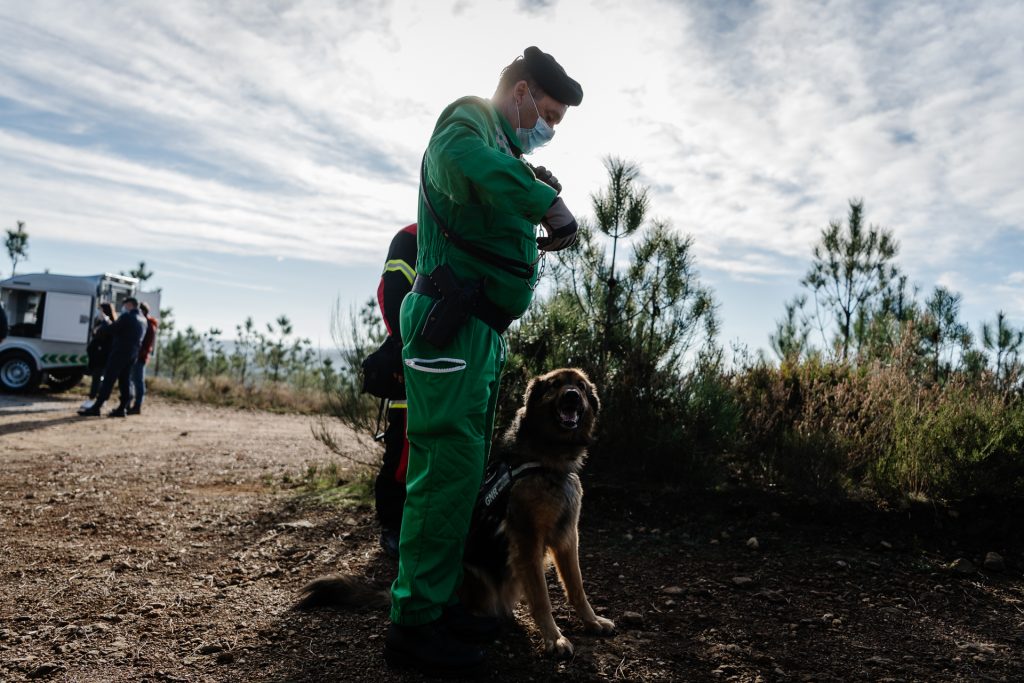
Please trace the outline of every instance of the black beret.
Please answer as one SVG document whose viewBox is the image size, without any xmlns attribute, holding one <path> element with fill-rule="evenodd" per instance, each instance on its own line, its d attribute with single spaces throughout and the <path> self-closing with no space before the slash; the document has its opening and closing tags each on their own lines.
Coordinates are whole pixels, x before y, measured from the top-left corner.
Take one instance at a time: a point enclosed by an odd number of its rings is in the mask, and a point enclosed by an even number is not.
<svg viewBox="0 0 1024 683">
<path fill-rule="evenodd" d="M 524 51 L 524 60 L 528 71 L 546 93 L 563 104 L 574 106 L 579 106 L 582 100 L 583 94 L 581 85 L 567 74 L 561 65 L 549 54 L 542 52 L 537 46 L 531 46 Z"/>
</svg>

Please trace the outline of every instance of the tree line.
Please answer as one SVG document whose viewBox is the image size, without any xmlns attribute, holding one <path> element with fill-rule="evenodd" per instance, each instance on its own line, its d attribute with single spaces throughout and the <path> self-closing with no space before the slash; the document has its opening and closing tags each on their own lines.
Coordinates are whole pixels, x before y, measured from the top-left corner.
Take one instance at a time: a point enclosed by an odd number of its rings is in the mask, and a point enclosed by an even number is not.
<svg viewBox="0 0 1024 683">
<path fill-rule="evenodd" d="M 785 305 L 785 312 L 769 342 L 780 361 L 790 363 L 822 354 L 843 363 L 859 364 L 891 360 L 901 351 L 913 353 L 916 372 L 933 382 L 945 381 L 960 371 L 976 378 L 988 371 L 1001 389 L 1008 390 L 1016 386 L 1021 374 L 1021 352 L 1024 345 L 1024 330 L 1010 324 L 1004 311 L 996 312 L 994 319 L 980 324 L 980 335 L 973 334 L 961 315 L 962 294 L 937 285 L 921 300 L 919 287 L 909 287 L 908 278 L 895 261 L 900 247 L 890 230 L 865 224 L 863 200 L 850 200 L 847 223 L 832 221 L 821 233 L 819 242 L 813 247 L 811 267 L 800 283 L 806 291 Z M 810 340 L 817 332 L 823 344 L 818 348 Z"/>
<path fill-rule="evenodd" d="M 295 335 L 292 322 L 284 314 L 260 328 L 251 316 L 236 326 L 234 340 L 223 339 L 223 330 L 216 328 L 200 331 L 191 326 L 178 331 L 171 308 L 161 309 L 161 322 L 158 332 L 159 351 L 154 369 L 155 374 L 177 381 L 227 377 L 246 387 L 262 383 L 286 383 L 301 389 L 321 389 L 336 383 L 336 371 L 332 359 L 323 357 L 309 339 Z"/>
</svg>

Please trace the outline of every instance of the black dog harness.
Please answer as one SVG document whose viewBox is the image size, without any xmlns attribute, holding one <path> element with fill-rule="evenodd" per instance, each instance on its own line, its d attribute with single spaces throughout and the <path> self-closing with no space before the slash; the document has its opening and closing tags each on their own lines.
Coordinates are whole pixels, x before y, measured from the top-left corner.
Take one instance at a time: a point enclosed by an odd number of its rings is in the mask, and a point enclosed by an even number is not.
<svg viewBox="0 0 1024 683">
<path fill-rule="evenodd" d="M 478 495 L 475 512 L 485 512 L 493 509 L 503 517 L 508 504 L 508 491 L 513 483 L 531 470 L 542 467 L 540 462 L 529 462 L 513 469 L 507 463 L 497 462 L 488 467 L 485 473 L 485 478 Z"/>
<path fill-rule="evenodd" d="M 506 517 L 510 498 L 510 491 L 513 484 L 524 477 L 548 471 L 540 462 L 528 462 L 514 468 L 503 462 L 493 462 L 486 468 L 484 481 L 480 488 L 474 508 L 470 531 L 465 552 L 465 560 L 482 568 L 493 577 L 501 577 L 507 569 L 508 541 L 499 528 Z"/>
</svg>

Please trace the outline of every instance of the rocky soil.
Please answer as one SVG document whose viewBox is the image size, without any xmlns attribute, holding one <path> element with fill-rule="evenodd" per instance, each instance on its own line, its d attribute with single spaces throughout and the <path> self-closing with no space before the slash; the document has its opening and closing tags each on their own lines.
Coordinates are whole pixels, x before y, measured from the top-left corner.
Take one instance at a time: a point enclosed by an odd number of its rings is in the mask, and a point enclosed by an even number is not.
<svg viewBox="0 0 1024 683">
<path fill-rule="evenodd" d="M 50 398 L 20 402 L 0 399 L 0 681 L 419 681 L 419 676 L 387 671 L 380 656 L 387 615 L 377 610 L 300 614 L 289 609 L 303 583 L 326 572 L 353 571 L 385 583 L 396 569 L 378 550 L 372 511 L 343 497 L 308 490 L 309 466 L 323 472 L 336 460 L 310 436 L 311 419 L 151 401 L 142 417 L 123 420 L 74 418 L 75 399 Z M 581 531 L 584 579 L 596 610 L 618 622 L 619 633 L 608 639 L 585 635 L 550 577 L 557 619 L 577 649 L 573 660 L 557 661 L 544 657 L 528 619 L 489 648 L 495 681 L 1024 681 L 1024 585 L 1019 516 L 998 506 L 951 510 L 929 507 L 883 512 L 853 506 L 826 508 L 759 494 L 734 492 L 694 497 L 587 479 Z"/>
</svg>

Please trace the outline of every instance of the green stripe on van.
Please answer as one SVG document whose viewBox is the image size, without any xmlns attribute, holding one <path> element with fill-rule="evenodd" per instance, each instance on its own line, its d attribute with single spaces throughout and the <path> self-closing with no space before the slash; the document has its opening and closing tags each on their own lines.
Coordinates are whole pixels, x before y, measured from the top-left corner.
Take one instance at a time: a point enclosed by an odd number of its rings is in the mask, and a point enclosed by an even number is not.
<svg viewBox="0 0 1024 683">
<path fill-rule="evenodd" d="M 88 355 L 68 354 L 45 354 L 40 357 L 43 364 L 73 365 L 87 365 Z"/>
</svg>

